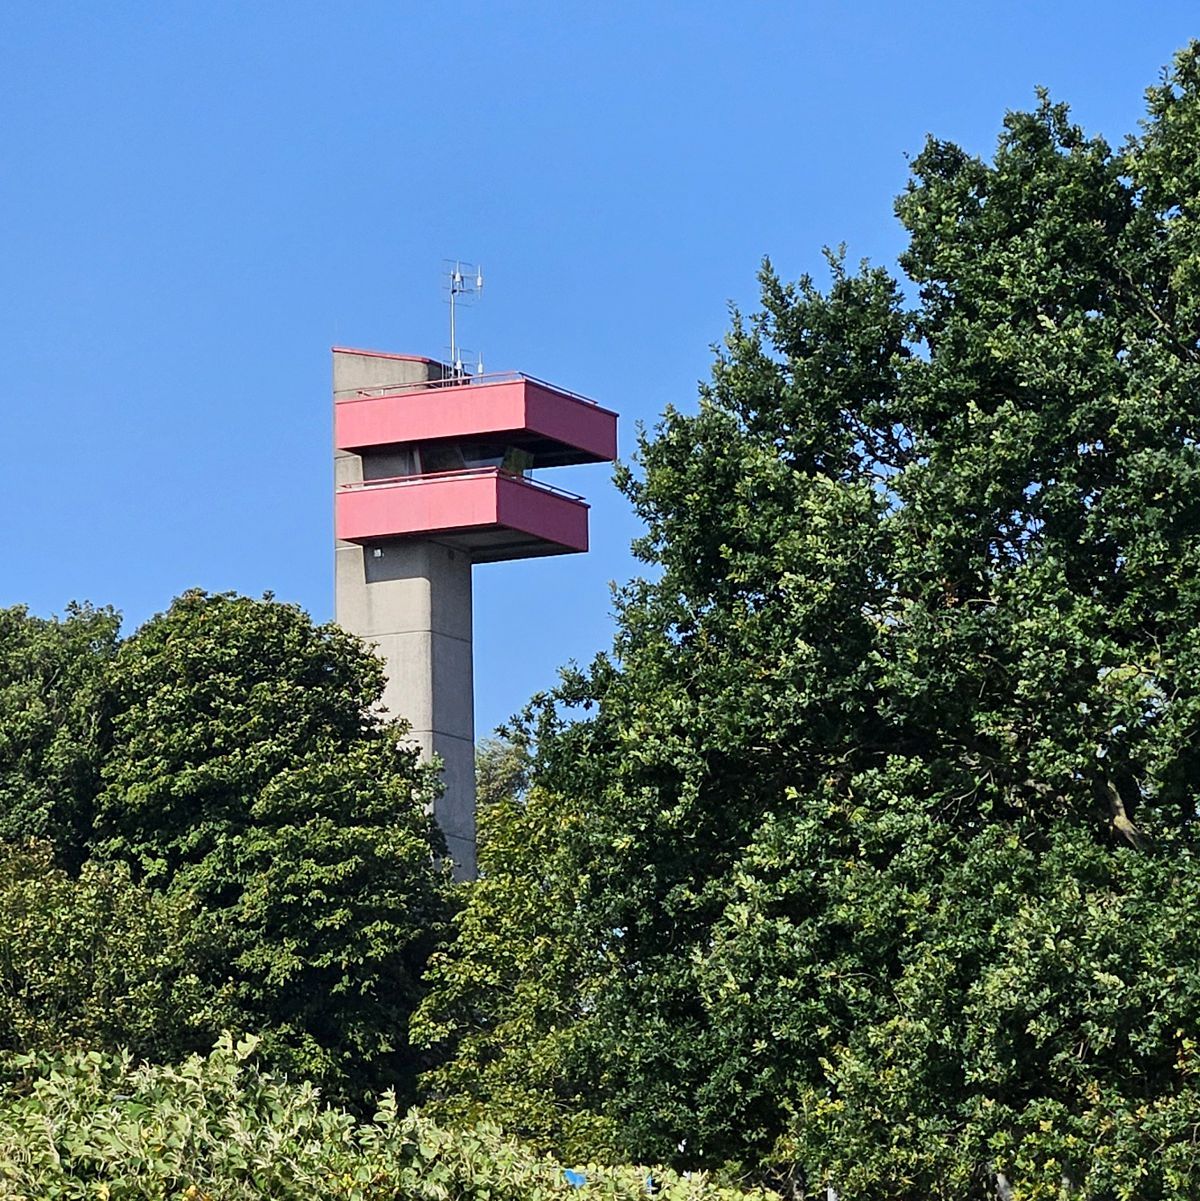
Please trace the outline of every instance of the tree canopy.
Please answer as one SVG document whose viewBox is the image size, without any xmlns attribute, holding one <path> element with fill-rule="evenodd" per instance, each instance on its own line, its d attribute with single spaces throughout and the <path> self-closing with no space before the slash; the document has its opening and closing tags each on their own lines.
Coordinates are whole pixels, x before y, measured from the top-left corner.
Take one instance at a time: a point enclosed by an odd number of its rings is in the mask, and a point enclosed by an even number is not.
<svg viewBox="0 0 1200 1201">
<path fill-rule="evenodd" d="M 830 1185 L 846 1197 L 1168 1198 L 1196 1192 L 1200 1015 L 1197 839 L 1200 613 L 1200 45 L 1188 46 L 1149 97 L 1145 125 L 1119 149 L 1086 134 L 1045 94 L 1031 112 L 1011 113 L 989 161 L 931 137 L 895 207 L 909 239 L 899 275 L 830 255 L 828 286 L 761 271 L 762 311 L 734 319 L 695 412 L 669 408 L 618 480 L 647 529 L 636 550 L 652 570 L 619 592 L 616 645 L 528 712 L 522 735 L 534 748 L 528 795 L 491 808 L 475 887 L 419 1019 L 424 1037 L 451 1056 L 426 1082 L 436 1103 L 454 1115 L 498 1114 L 546 1145 L 689 1164 L 738 1163 L 809 1196 Z"/>
<path fill-rule="evenodd" d="M 118 643 L 119 617 L 112 611 L 73 605 L 62 621 L 34 618 L 22 607 L 0 610 L 0 841 L 12 843 L 28 839 L 53 839 L 59 857 L 77 867 L 82 860 L 93 815 L 107 711 L 106 673 Z"/>
<path fill-rule="evenodd" d="M 77 878 L 56 865 L 51 844 L 39 843 L 22 846 L 0 845 L 0 1053 L 123 1047 L 135 1056 L 177 1060 L 198 1049 L 208 1049 L 233 1015 L 221 978 L 219 952 L 187 896 L 167 895 L 133 882 L 127 865 L 86 862 Z"/>
<path fill-rule="evenodd" d="M 433 768 L 421 764 L 402 724 L 381 719 L 382 665 L 356 638 L 277 601 L 190 592 L 123 641 L 111 612 L 78 609 L 61 622 L 38 620 L 19 610 L 0 613 L 0 828 L 11 843 L 35 835 L 47 840 L 66 872 L 51 870 L 43 850 L 9 855 L 0 874 L 0 894 L 12 908 L 0 925 L 0 979 L 7 980 L 8 1006 L 0 1000 L 0 1041 L 24 1049 L 67 1045 L 128 1046 L 158 1061 L 208 1047 L 223 1027 L 260 1036 L 259 1052 L 272 1064 L 320 1083 L 334 1095 L 357 1101 L 389 1085 L 409 1094 L 418 1059 L 407 1041 L 407 1019 L 419 996 L 423 966 L 448 914 L 451 891 L 430 809 L 438 782 Z M 130 992 L 118 980 L 124 956 Z"/>
</svg>

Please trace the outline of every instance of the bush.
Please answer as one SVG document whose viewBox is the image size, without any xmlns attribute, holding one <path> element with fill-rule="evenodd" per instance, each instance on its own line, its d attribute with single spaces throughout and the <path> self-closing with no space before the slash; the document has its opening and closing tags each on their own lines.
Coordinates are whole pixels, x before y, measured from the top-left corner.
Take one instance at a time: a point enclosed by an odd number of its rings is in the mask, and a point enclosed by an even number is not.
<svg viewBox="0 0 1200 1201">
<path fill-rule="evenodd" d="M 360 1123 L 343 1111 L 324 1105 L 311 1084 L 293 1085 L 259 1072 L 252 1060 L 257 1040 L 234 1042 L 226 1035 L 208 1057 L 192 1057 L 178 1067 L 137 1066 L 130 1057 L 81 1052 L 59 1058 L 14 1054 L 0 1060 L 0 1190 L 15 1201 L 46 1198 L 167 1199 L 242 1201 L 251 1197 L 407 1201 L 547 1201 L 559 1197 L 629 1201 L 646 1196 L 649 1173 L 641 1168 L 585 1169 L 586 1183 L 575 1188 L 558 1164 L 534 1156 L 490 1125 L 456 1133 L 437 1127 L 414 1111 L 402 1116 L 389 1095 L 371 1124 Z M 685 1177 L 654 1169 L 654 1187 L 662 1201 L 767 1201 L 768 1193 L 740 1191 L 700 1175 Z"/>
</svg>

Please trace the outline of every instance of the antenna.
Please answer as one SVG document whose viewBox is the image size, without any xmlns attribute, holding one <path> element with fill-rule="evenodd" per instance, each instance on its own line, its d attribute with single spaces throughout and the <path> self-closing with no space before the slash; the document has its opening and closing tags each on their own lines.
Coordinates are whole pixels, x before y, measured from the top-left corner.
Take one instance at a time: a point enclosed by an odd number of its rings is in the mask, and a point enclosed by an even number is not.
<svg viewBox="0 0 1200 1201">
<path fill-rule="evenodd" d="M 444 270 L 447 283 L 450 323 L 450 358 L 453 378 L 462 378 L 470 374 L 463 364 L 464 355 L 469 356 L 458 343 L 457 328 L 457 309 L 460 304 L 468 304 L 482 295 L 484 280 L 481 267 L 458 260 L 444 260 Z M 483 361 L 481 354 L 478 358 L 477 374 L 482 374 Z"/>
</svg>

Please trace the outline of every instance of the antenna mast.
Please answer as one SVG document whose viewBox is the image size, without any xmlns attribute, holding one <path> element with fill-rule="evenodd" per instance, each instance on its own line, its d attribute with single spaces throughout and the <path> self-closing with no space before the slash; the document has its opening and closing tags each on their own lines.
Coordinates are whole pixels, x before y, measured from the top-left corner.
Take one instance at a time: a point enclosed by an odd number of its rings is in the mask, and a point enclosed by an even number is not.
<svg viewBox="0 0 1200 1201">
<path fill-rule="evenodd" d="M 464 378 L 468 373 L 462 362 L 464 350 L 458 345 L 457 332 L 457 307 L 459 303 L 467 304 L 481 295 L 484 281 L 481 267 L 458 260 L 445 260 L 448 278 L 448 295 L 450 326 L 450 360 L 454 378 Z M 482 374 L 483 364 L 480 355 L 477 366 L 477 374 Z"/>
</svg>

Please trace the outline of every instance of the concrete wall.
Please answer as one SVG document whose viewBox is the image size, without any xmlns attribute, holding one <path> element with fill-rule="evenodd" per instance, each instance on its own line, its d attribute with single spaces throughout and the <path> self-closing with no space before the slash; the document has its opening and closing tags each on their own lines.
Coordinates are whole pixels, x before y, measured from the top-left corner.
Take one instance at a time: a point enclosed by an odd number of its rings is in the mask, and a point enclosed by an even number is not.
<svg viewBox="0 0 1200 1201">
<path fill-rule="evenodd" d="M 366 548 L 339 540 L 335 552 L 335 617 L 339 624 L 374 644 L 385 661 L 388 680 L 384 700 L 388 711 L 411 722 L 412 736 L 427 757 L 438 754 L 444 762 L 445 793 L 434 808 L 460 879 L 475 877 L 475 825 L 471 555 L 430 541 L 394 540 Z M 338 350 L 334 352 L 334 397 L 348 396 L 360 389 L 440 377 L 441 365 L 421 360 L 405 360 Z M 337 484 L 393 475 L 393 455 L 359 455 L 335 450 L 335 480 Z"/>
</svg>

